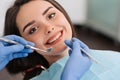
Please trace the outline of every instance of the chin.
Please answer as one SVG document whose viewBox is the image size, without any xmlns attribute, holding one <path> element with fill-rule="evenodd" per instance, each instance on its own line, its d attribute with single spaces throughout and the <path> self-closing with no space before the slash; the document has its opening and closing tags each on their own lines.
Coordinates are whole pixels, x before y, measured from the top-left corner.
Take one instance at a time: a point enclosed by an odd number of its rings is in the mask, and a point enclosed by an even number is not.
<svg viewBox="0 0 120 80">
<path fill-rule="evenodd" d="M 62 45 L 59 49 L 59 50 L 55 48 L 53 48 L 53 51 L 49 52 L 45 53 L 47 52 L 43 52 L 37 51 L 38 53 L 44 56 L 61 56 L 67 54 L 68 54 L 68 47 L 66 46 L 63 47 Z"/>
<path fill-rule="evenodd" d="M 52 55 L 63 55 L 68 54 L 68 47 L 66 46 L 64 46 L 61 50 L 57 51 L 52 51 L 54 52 L 50 54 Z"/>
</svg>

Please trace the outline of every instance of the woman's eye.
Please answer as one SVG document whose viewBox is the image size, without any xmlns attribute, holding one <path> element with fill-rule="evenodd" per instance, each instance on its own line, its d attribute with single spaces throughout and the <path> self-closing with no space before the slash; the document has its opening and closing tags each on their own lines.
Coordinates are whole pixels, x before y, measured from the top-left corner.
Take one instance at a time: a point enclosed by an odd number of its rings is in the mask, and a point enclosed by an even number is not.
<svg viewBox="0 0 120 80">
<path fill-rule="evenodd" d="M 55 15 L 55 13 L 51 13 L 48 17 L 50 19 L 54 17 Z"/>
<path fill-rule="evenodd" d="M 32 27 L 29 32 L 29 34 L 33 34 L 38 28 L 37 26 L 33 27 Z"/>
</svg>

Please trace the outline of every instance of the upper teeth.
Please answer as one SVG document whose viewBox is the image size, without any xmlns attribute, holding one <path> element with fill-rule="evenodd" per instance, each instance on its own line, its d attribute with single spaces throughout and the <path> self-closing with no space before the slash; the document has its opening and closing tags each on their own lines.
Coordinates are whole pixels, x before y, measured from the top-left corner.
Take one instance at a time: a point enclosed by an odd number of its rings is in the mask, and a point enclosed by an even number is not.
<svg viewBox="0 0 120 80">
<path fill-rule="evenodd" d="M 49 41 L 48 43 L 51 43 L 58 39 L 61 35 L 61 33 L 59 33 L 59 34 Z"/>
</svg>

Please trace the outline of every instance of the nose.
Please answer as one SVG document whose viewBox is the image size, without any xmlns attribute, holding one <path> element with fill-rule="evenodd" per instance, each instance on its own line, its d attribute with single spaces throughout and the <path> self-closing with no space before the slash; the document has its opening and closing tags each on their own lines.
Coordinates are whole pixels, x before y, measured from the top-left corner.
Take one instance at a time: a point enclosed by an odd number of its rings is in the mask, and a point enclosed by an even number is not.
<svg viewBox="0 0 120 80">
<path fill-rule="evenodd" d="M 47 31 L 48 34 L 52 32 L 54 29 L 54 27 L 53 27 Z"/>
<path fill-rule="evenodd" d="M 47 26 L 45 32 L 45 34 L 49 34 L 53 32 L 55 29 L 53 26 Z"/>
<path fill-rule="evenodd" d="M 49 34 L 53 32 L 55 30 L 55 26 L 51 23 L 47 22 L 42 22 L 42 26 L 44 26 L 44 32 L 45 34 Z"/>
</svg>

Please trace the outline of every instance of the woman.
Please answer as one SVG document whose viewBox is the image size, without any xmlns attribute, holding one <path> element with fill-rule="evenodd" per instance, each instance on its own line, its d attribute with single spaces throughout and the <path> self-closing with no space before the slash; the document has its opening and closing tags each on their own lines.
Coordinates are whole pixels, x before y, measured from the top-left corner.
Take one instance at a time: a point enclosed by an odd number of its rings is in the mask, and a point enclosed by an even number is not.
<svg viewBox="0 0 120 80">
<path fill-rule="evenodd" d="M 32 42 L 35 43 L 35 47 L 37 47 L 42 49 L 46 49 L 52 46 L 53 50 L 52 52 L 46 53 L 39 51 L 34 52 L 34 54 L 31 54 L 26 58 L 15 59 L 10 62 L 7 66 L 8 71 L 12 73 L 24 72 L 25 74 L 24 80 L 32 79 L 33 80 L 59 80 L 62 72 L 62 70 L 64 75 L 69 70 L 71 74 L 74 70 L 76 73 L 68 75 L 69 77 L 66 78 L 66 80 L 69 80 L 70 76 L 74 75 L 73 76 L 72 80 L 75 79 L 79 80 L 81 76 L 82 76 L 81 80 L 87 80 L 90 76 L 91 80 L 99 80 L 98 75 L 100 74 L 94 74 L 99 67 L 94 63 L 90 69 L 89 68 L 91 64 L 91 60 L 85 55 L 83 54 L 81 58 L 81 53 L 80 49 L 81 47 L 87 51 L 87 52 L 91 52 L 93 56 L 97 57 L 99 59 L 97 56 L 102 55 L 100 56 L 104 56 L 101 54 L 97 54 L 97 55 L 94 53 L 106 53 L 103 51 L 89 50 L 87 46 L 76 38 L 71 38 L 75 36 L 74 31 L 74 29 L 70 20 L 66 12 L 65 11 L 56 1 L 52 0 L 16 0 L 15 4 L 10 8 L 8 10 L 6 14 L 5 29 L 5 35 L 8 35 L 13 34 L 21 36 L 27 40 Z M 73 69 L 78 69 L 80 68 L 73 64 L 71 65 L 70 64 L 73 60 L 73 62 L 78 61 L 78 66 L 83 65 L 81 70 L 77 72 L 77 71 Z M 46 68 L 48 68 L 48 71 L 42 71 L 42 69 L 36 66 L 38 66 L 42 65 Z M 84 71 L 89 70 L 84 74 L 86 75 L 79 74 L 82 70 Z M 69 52 L 71 56 L 70 56 L 69 60 L 67 55 Z M 68 51 L 69 49 L 66 47 L 68 46 L 73 50 Z M 64 65 L 70 65 L 69 67 L 67 66 L 67 67 Z M 94 72 L 94 68 L 95 66 L 96 70 Z M 64 72 L 65 68 L 66 69 L 68 70 Z M 69 68 L 72 67 L 72 69 Z M 120 61 L 119 59 L 118 62 Z M 88 66 L 87 68 L 85 67 Z M 92 75 L 87 75 L 90 74 Z M 106 79 L 101 79 L 104 80 Z"/>
<path fill-rule="evenodd" d="M 63 57 L 68 54 L 68 50 L 67 47 L 64 42 L 65 39 L 71 40 L 72 36 L 75 36 L 74 29 L 70 20 L 67 14 L 64 10 L 56 1 L 52 0 L 37 0 L 33 1 L 29 0 L 17 0 L 14 5 L 9 9 L 8 10 L 6 15 L 5 30 L 5 35 L 14 34 L 24 37 L 25 39 L 35 43 L 38 48 L 46 49 L 52 46 L 53 50 L 51 53 L 47 53 L 47 55 L 45 55 L 45 53 L 37 51 L 33 53 L 36 53 L 34 54 L 30 54 L 27 58 L 15 59 L 8 64 L 7 68 L 9 72 L 13 73 L 24 72 L 25 74 L 25 80 L 29 79 L 41 73 L 42 69 L 41 68 L 35 68 L 36 66 L 42 65 L 47 68 L 55 62 Z M 32 9 L 33 11 L 30 10 Z M 48 55 L 51 54 L 53 55 Z M 35 69 L 33 69 L 34 67 Z M 23 14 L 24 13 L 26 14 Z M 29 14 L 31 15 L 28 15 Z M 40 55 L 41 54 L 43 55 Z"/>
</svg>

